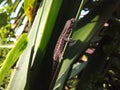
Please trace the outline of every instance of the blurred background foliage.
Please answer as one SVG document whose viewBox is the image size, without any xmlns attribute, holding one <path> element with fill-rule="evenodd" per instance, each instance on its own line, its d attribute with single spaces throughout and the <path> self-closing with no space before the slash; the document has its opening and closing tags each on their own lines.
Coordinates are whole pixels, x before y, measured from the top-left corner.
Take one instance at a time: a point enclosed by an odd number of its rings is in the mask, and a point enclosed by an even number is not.
<svg viewBox="0 0 120 90">
<path fill-rule="evenodd" d="M 77 87 L 78 89 L 79 90 L 119 90 L 120 86 L 120 3 L 116 4 L 118 5 L 114 4 L 116 5 L 111 17 L 106 21 L 100 31 L 97 33 L 95 35 L 92 39 L 89 45 L 86 49 L 74 64 L 87 62 L 88 63 L 86 67 L 80 72 L 75 75 L 71 78 L 67 80 L 66 84 L 64 89 L 67 90 L 73 89 Z M 22 0 L 0 0 L 0 66 L 1 66 L 7 54 L 14 45 L 14 44 L 21 34 L 25 32 L 29 32 L 37 10 L 41 0 L 32 0 L 37 2 L 34 3 L 34 5 L 32 1 L 32 5 L 34 8 L 34 10 L 32 10 L 34 13 L 31 17 L 28 12 L 28 19 L 26 19 L 26 15 L 25 15 L 23 7 L 24 7 L 23 2 L 26 2 Z M 81 0 L 78 0 L 79 3 L 77 3 L 73 1 L 69 2 L 69 0 L 63 0 L 65 1 L 61 4 L 63 5 L 60 10 L 57 20 L 59 22 L 61 18 L 64 22 L 69 19 L 67 18 L 75 17 L 76 12 L 77 10 L 75 6 L 73 6 L 73 8 L 68 9 L 66 2 L 69 6 L 71 5 L 75 5 L 70 3 L 76 3 L 76 6 L 79 6 L 79 4 Z M 82 12 L 80 16 L 80 19 L 84 17 L 97 7 L 99 4 L 107 0 L 87 0 L 87 2 L 83 8 Z M 6 78 L 5 78 L 3 83 L 0 87 L 0 90 L 4 90 L 4 89 L 7 85 L 9 81 L 9 74 L 11 73 L 12 69 Z M 59 29 L 63 29 L 64 23 L 58 24 L 60 23 L 55 23 L 59 26 L 54 28 L 54 29 L 58 28 L 59 32 L 54 31 L 53 37 L 54 39 L 54 35 L 60 36 L 59 35 L 60 31 Z M 105 61 L 103 63 L 102 61 L 102 66 L 96 70 L 92 70 L 100 65 L 95 63 L 94 62 L 98 59 Z M 49 51 L 54 47 L 55 42 L 53 42 L 52 47 L 50 42 L 49 45 L 47 49 L 49 53 Z M 45 55 L 46 56 L 45 60 L 47 58 L 48 54 L 47 52 Z M 29 3 L 28 6 L 27 10 L 29 10 Z M 70 15 L 68 17 L 66 13 Z M 107 8 L 103 5 L 104 7 L 102 8 Z M 90 67 L 93 65 L 94 67 Z M 108 0 L 108 4 L 109 2 L 109 0 Z M 30 13 L 31 15 L 31 11 L 30 11 Z"/>
<path fill-rule="evenodd" d="M 4 60 L 5 60 L 6 56 L 11 49 L 14 45 L 14 44 L 19 36 L 25 31 L 23 30 L 20 31 L 22 32 L 18 31 L 20 32 L 16 34 L 16 33 L 23 24 L 22 23 L 25 16 L 23 10 L 23 5 L 20 4 L 23 4 L 23 1 L 19 0 L 0 0 L 0 20 L 1 18 L 0 23 L 0 67 L 1 67 Z M 1 86 L 0 85 L 0 90 L 4 90 L 5 87 L 7 87 L 10 77 L 9 76 L 12 70 L 11 68 L 11 71 L 9 71 L 7 76 L 5 78 Z"/>
</svg>

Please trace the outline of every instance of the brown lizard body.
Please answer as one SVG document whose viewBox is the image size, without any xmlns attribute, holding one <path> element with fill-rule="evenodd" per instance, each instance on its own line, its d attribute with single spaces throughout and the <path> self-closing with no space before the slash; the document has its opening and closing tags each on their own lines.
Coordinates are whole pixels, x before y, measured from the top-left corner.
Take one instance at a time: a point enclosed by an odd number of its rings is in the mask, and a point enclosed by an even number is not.
<svg viewBox="0 0 120 90">
<path fill-rule="evenodd" d="M 74 18 L 73 18 L 69 20 L 68 20 L 65 25 L 63 30 L 58 40 L 54 50 L 53 56 L 53 60 L 56 62 L 57 61 L 58 63 L 58 61 L 61 56 L 64 49 L 64 47 L 66 43 L 69 39 L 69 34 L 71 33 L 73 24 L 74 22 Z"/>
<path fill-rule="evenodd" d="M 69 37 L 71 33 L 73 24 L 74 22 L 74 18 L 73 18 L 69 20 L 68 20 L 65 25 L 61 34 L 60 35 L 54 50 L 53 57 L 53 65 L 52 76 L 53 80 L 52 83 L 56 83 L 54 81 L 56 80 L 58 73 L 54 73 L 60 70 L 57 70 L 57 65 L 58 67 L 59 60 L 62 56 L 63 51 L 66 43 L 69 41 Z"/>
</svg>

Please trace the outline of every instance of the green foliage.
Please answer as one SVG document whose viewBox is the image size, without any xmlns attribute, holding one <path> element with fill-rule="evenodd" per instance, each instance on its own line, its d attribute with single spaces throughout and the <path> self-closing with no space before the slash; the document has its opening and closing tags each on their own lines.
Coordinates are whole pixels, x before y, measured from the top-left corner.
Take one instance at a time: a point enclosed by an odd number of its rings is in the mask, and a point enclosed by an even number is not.
<svg viewBox="0 0 120 90">
<path fill-rule="evenodd" d="M 14 70 L 13 69 L 9 84 L 7 87 L 8 90 L 22 90 L 27 89 L 31 90 L 35 89 L 44 90 L 86 90 L 93 90 L 104 89 L 102 90 L 114 89 L 118 90 L 119 86 L 120 64 L 119 60 L 120 56 L 119 51 L 120 53 L 120 24 L 119 20 L 120 16 L 119 5 L 120 1 L 118 0 L 58 0 L 47 0 L 39 1 L 31 0 L 33 1 L 24 0 L 24 10 L 32 26 L 30 31 L 29 22 L 26 26 L 25 30 L 29 31 L 28 36 L 29 39 L 28 44 L 24 52 L 17 53 L 17 49 L 13 50 L 12 55 L 12 59 L 10 54 L 7 55 L 11 60 L 14 59 L 13 62 L 9 62 L 9 66 L 7 70 L 9 71 L 11 67 L 18 57 L 19 57 L 18 61 L 16 65 L 19 68 Z M 16 10 L 18 4 L 19 4 L 20 0 L 16 0 L 13 6 L 11 1 L 7 1 L 8 6 L 1 10 L 0 8 L 1 14 L 6 14 L 6 22 L 1 24 L 0 32 L 1 44 L 10 43 L 9 39 L 15 36 L 16 28 L 19 28 L 24 17 L 25 17 L 22 6 L 17 16 L 11 19 L 9 15 Z M 54 61 L 53 60 L 53 53 L 55 44 L 64 26 L 65 22 L 71 18 L 75 18 L 75 22 L 73 27 L 73 31 L 71 35 L 72 42 L 66 44 L 63 53 L 62 58 L 60 58 L 56 71 L 53 70 Z M 8 48 L 3 55 L 3 49 L 1 45 L 0 54 L 1 58 L 5 58 L 5 54 L 10 50 Z M 79 16 L 84 9 L 84 11 L 88 10 L 90 12 L 86 15 L 82 17 L 84 18 L 79 18 Z M 3 83 L 3 87 L 6 87 L 7 82 L 8 84 L 9 76 Z M 33 8 L 38 8 L 37 14 L 33 15 Z M 23 44 L 18 40 L 18 44 L 17 48 L 21 48 L 19 47 Z M 14 24 L 10 24 L 10 20 L 15 20 Z M 5 74 L 3 71 L 0 75 Z M 41 2 L 36 4 L 35 2 Z M 35 16 L 35 21 L 33 17 L 33 16 Z M 6 10 L 6 12 L 2 11 Z M 33 19 L 33 24 L 32 22 Z"/>
<path fill-rule="evenodd" d="M 2 19 L 0 21 L 0 29 L 3 25 L 4 27 L 7 23 L 7 17 L 8 17 L 7 13 L 1 13 L 0 16 Z"/>
<path fill-rule="evenodd" d="M 12 17 L 15 15 L 13 15 L 16 10 L 16 9 L 19 4 L 20 0 L 15 0 L 14 4 L 13 1 L 9 0 L 4 0 L 6 1 L 1 0 L 3 1 L 0 1 L 1 6 L 0 11 L 0 20 L 1 18 L 0 23 L 0 67 L 2 67 L 4 61 L 8 53 L 14 45 L 12 40 L 11 42 L 11 38 L 16 39 L 16 35 L 15 35 L 17 28 L 19 28 L 21 24 L 20 23 L 22 22 L 19 22 L 19 17 L 21 21 L 22 20 L 23 20 L 24 17 L 22 16 L 21 18 L 21 14 L 22 14 L 24 13 L 20 10 L 17 16 L 16 17 Z M 10 79 L 11 69 L 10 69 L 7 71 L 10 72 L 9 74 L 8 72 L 7 75 L 5 75 L 5 77 L 4 82 L 3 80 L 1 87 L 0 85 L 1 90 L 2 88 L 6 88 L 8 84 L 9 80 Z M 12 23 L 11 22 L 12 20 L 16 22 Z"/>
<path fill-rule="evenodd" d="M 15 45 L 14 48 L 13 47 L 9 53 L 8 53 L 6 58 L 3 64 L 2 63 L 2 67 L 0 69 L 0 84 L 1 84 L 5 76 L 12 66 L 14 65 L 18 58 L 24 50 L 26 48 L 28 40 L 27 39 L 27 35 L 25 34 L 23 34 L 19 39 Z"/>
<path fill-rule="evenodd" d="M 41 64 L 45 61 L 43 60 L 42 60 L 44 55 L 46 51 L 46 48 L 50 38 L 51 33 L 53 29 L 54 24 L 62 1 L 54 0 L 44 0 L 39 8 L 38 12 L 32 27 L 29 34 L 29 40 L 32 41 L 28 43 L 28 47 L 27 48 L 20 58 L 19 60 L 18 67 L 19 67 L 22 69 L 14 73 L 14 76 L 11 80 L 11 82 L 8 88 L 11 89 L 17 89 L 19 87 L 21 89 L 26 88 L 31 89 L 35 87 L 37 88 L 35 83 L 38 83 L 35 80 L 40 77 L 40 73 L 38 73 L 43 71 L 38 67 L 40 67 L 44 64 Z M 18 75 L 22 76 L 23 81 L 17 82 L 19 78 Z M 33 70 L 31 73 L 28 68 L 33 68 Z M 27 79 L 24 79 L 25 78 L 23 77 L 29 78 L 28 81 L 26 81 Z M 27 71 L 29 75 L 27 77 Z M 41 83 L 42 83 L 42 81 L 38 81 Z M 15 85 L 14 85 L 15 83 L 19 83 Z M 25 88 L 25 84 L 27 84 L 26 86 Z M 59 4 L 57 3 L 59 2 Z M 45 86 L 44 88 L 46 88 Z M 54 8 L 55 7 L 57 8 Z"/>
</svg>

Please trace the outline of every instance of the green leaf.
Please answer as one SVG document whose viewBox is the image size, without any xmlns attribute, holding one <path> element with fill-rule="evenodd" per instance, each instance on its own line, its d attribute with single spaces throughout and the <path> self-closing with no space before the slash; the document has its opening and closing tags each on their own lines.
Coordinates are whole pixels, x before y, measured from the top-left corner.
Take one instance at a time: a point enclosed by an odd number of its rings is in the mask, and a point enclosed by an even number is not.
<svg viewBox="0 0 120 90">
<path fill-rule="evenodd" d="M 11 50 L 8 54 L 1 68 L 0 69 L 0 84 L 1 84 L 4 78 L 7 73 L 17 60 L 18 58 L 24 50 L 26 47 L 28 42 L 27 35 L 28 34 L 22 34 L 24 35 L 20 35 L 22 36 L 20 37 L 15 45 L 15 47 L 11 49 Z"/>
<path fill-rule="evenodd" d="M 36 39 L 35 45 L 34 52 L 32 60 L 32 72 L 30 74 L 31 78 L 30 76 L 29 81 L 30 79 L 29 84 L 30 82 L 29 88 L 34 88 L 37 84 L 38 83 L 42 83 L 41 78 L 44 78 L 39 76 L 42 75 L 39 73 L 43 72 L 42 67 L 45 65 L 41 63 L 45 63 L 46 60 L 43 60 L 44 55 L 46 51 L 47 46 L 50 39 L 53 28 L 55 24 L 56 18 L 58 14 L 62 1 L 62 0 L 61 1 L 55 0 L 46 0 L 43 12 L 41 19 L 41 20 L 38 33 Z M 44 88 L 48 88 L 46 87 L 45 87 L 39 85 L 38 88 L 39 86 L 41 90 L 42 87 Z M 37 83 L 36 81 L 36 77 L 39 81 Z M 49 78 L 48 76 L 47 79 Z"/>
</svg>

